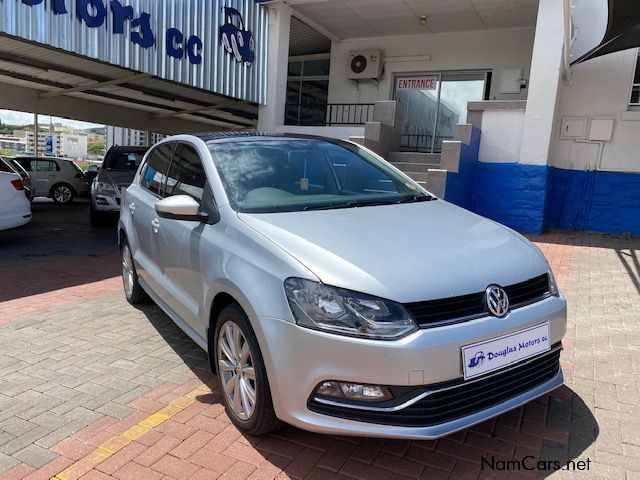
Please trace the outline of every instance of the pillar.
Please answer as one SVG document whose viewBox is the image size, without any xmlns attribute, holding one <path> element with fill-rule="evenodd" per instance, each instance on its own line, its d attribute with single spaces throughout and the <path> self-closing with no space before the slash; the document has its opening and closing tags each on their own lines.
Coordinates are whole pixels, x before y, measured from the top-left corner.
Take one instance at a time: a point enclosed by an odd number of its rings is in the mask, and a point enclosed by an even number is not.
<svg viewBox="0 0 640 480">
<path fill-rule="evenodd" d="M 277 127 L 284 124 L 286 95 L 290 29 L 292 9 L 283 3 L 269 5 L 268 57 L 267 74 L 267 94 L 266 105 L 259 106 L 258 131 L 275 132 Z"/>
</svg>

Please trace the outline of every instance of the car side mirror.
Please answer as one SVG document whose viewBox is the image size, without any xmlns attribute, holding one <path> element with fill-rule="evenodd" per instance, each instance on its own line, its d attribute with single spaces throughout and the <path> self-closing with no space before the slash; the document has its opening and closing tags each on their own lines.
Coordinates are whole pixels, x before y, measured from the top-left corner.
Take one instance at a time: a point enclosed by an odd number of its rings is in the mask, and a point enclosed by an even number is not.
<svg viewBox="0 0 640 480">
<path fill-rule="evenodd" d="M 208 215 L 200 211 L 200 204 L 193 198 L 187 195 L 176 195 L 158 201 L 155 205 L 155 210 L 159 217 L 170 219 L 187 221 L 206 222 L 208 219 Z"/>
</svg>

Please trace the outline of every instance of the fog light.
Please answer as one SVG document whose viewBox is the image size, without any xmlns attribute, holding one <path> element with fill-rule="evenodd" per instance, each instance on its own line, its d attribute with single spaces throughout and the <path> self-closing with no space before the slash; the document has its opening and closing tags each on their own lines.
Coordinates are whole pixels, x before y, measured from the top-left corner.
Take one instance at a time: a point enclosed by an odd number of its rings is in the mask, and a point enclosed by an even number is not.
<svg viewBox="0 0 640 480">
<path fill-rule="evenodd" d="M 381 402 L 394 398 L 387 387 L 377 385 L 361 384 L 348 382 L 330 381 L 324 381 L 316 388 L 316 395 L 328 396 L 352 400 L 358 400 L 372 402 Z"/>
<path fill-rule="evenodd" d="M 99 197 L 97 197 L 96 200 L 96 204 L 101 205 L 108 205 L 108 201 L 106 199 Z"/>
</svg>

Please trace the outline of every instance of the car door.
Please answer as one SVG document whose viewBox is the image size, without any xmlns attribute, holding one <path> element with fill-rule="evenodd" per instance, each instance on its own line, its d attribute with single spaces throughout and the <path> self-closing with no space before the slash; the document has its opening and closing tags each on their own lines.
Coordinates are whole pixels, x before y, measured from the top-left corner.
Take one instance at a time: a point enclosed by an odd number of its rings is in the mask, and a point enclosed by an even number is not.
<svg viewBox="0 0 640 480">
<path fill-rule="evenodd" d="M 172 310 L 199 336 L 204 339 L 207 325 L 203 322 L 204 296 L 204 287 L 205 283 L 200 255 L 202 250 L 203 236 L 209 229 L 216 226 L 204 223 L 163 218 L 159 218 L 160 227 L 156 237 L 160 265 L 165 290 L 169 292 L 167 302 Z M 207 185 L 207 179 L 202 160 L 197 150 L 192 144 L 180 143 L 174 155 L 166 182 L 165 196 L 169 197 L 175 195 L 189 195 L 202 204 L 205 198 L 212 195 Z M 215 250 L 207 251 L 206 255 L 215 255 Z"/>
<path fill-rule="evenodd" d="M 56 162 L 46 159 L 35 159 L 31 160 L 32 171 L 32 185 L 34 185 L 38 196 L 49 196 L 50 189 L 55 183 L 59 174 L 60 168 Z"/>
<path fill-rule="evenodd" d="M 124 208 L 129 210 L 134 228 L 133 230 L 135 237 L 130 243 L 138 274 L 148 287 L 159 296 L 164 297 L 166 291 L 162 288 L 161 273 L 159 262 L 159 254 L 155 237 L 158 233 L 159 223 L 155 208 L 156 202 L 163 198 L 166 179 L 176 142 L 167 142 L 159 145 L 151 151 L 141 172 L 139 182 L 131 186 L 127 191 Z"/>
</svg>

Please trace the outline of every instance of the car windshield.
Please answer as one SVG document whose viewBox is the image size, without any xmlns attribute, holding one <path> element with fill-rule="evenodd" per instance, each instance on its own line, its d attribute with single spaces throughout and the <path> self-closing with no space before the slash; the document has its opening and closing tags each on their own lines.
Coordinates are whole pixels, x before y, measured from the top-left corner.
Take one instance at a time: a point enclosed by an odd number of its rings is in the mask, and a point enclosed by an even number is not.
<svg viewBox="0 0 640 480">
<path fill-rule="evenodd" d="M 144 151 L 114 151 L 107 154 L 104 161 L 103 168 L 107 170 L 130 170 L 134 171 L 137 170 L 144 156 Z"/>
<path fill-rule="evenodd" d="M 264 213 L 360 207 L 432 200 L 435 198 L 426 194 L 414 183 L 402 176 L 376 157 L 354 145 L 318 140 L 297 139 L 264 140 L 210 144 L 210 149 L 232 207 L 237 211 L 247 213 Z"/>
</svg>

